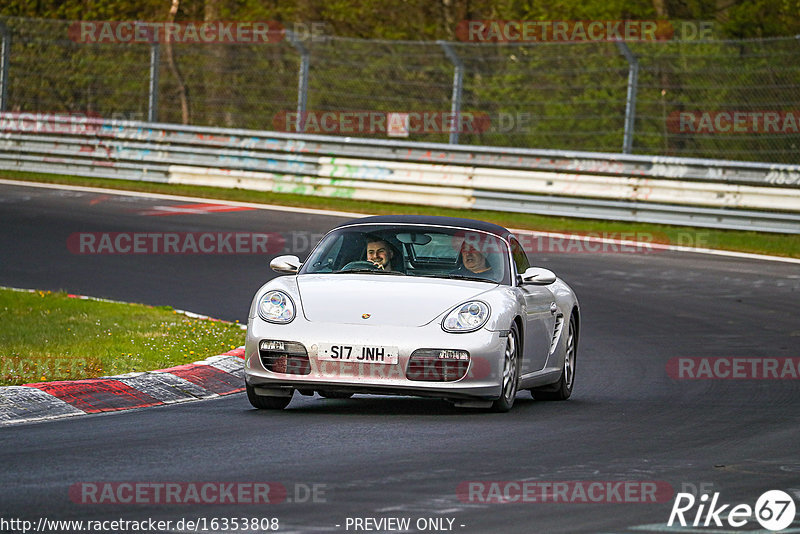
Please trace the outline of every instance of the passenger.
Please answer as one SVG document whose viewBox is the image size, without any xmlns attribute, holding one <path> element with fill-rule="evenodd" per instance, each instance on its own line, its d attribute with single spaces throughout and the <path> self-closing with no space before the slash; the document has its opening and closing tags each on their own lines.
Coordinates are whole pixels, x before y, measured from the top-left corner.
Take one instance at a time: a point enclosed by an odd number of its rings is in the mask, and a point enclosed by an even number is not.
<svg viewBox="0 0 800 534">
<path fill-rule="evenodd" d="M 494 279 L 495 274 L 493 268 L 488 262 L 484 254 L 480 252 L 477 248 L 470 244 L 465 242 L 462 246 L 460 251 L 462 264 L 453 274 L 468 276 L 477 276 L 488 279 Z"/>
</svg>

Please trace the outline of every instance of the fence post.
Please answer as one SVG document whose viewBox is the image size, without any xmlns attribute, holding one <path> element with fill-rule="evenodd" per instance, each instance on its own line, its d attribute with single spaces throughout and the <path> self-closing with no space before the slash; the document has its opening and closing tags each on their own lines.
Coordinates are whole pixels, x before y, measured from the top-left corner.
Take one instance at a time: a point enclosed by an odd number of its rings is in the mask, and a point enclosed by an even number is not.
<svg viewBox="0 0 800 534">
<path fill-rule="evenodd" d="M 0 112 L 7 111 L 7 95 L 9 64 L 10 59 L 11 37 L 11 33 L 5 24 L 0 21 L 0 108 Z"/>
<path fill-rule="evenodd" d="M 151 43 L 150 66 L 150 81 L 149 90 L 148 113 L 148 122 L 158 122 L 158 89 L 159 81 L 160 59 L 160 47 L 158 42 Z"/>
<path fill-rule="evenodd" d="M 305 131 L 305 114 L 307 102 L 308 82 L 310 59 L 310 54 L 308 50 L 296 37 L 292 31 L 286 30 L 286 35 L 289 41 L 299 53 L 301 57 L 298 80 L 298 99 L 297 104 L 298 130 Z"/>
<path fill-rule="evenodd" d="M 627 60 L 629 65 L 629 71 L 627 89 L 625 119 L 623 145 L 623 153 L 630 154 L 632 150 L 636 109 L 636 101 L 638 86 L 638 73 L 639 67 L 638 60 L 624 41 L 616 41 L 616 45 Z"/>
<path fill-rule="evenodd" d="M 448 58 L 454 66 L 453 90 L 452 95 L 451 112 L 455 122 L 451 127 L 449 142 L 451 144 L 458 144 L 459 140 L 459 131 L 461 124 L 460 112 L 463 82 L 463 64 L 449 43 L 441 40 L 437 42 L 443 49 Z"/>
</svg>

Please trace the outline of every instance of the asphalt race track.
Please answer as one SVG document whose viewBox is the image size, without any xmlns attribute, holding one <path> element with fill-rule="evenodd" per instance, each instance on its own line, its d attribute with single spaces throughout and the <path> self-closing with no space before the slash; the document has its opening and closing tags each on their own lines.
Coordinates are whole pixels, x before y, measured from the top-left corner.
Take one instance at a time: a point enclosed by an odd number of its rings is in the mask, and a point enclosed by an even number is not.
<svg viewBox="0 0 800 534">
<path fill-rule="evenodd" d="M 666 527 L 677 491 L 719 492 L 719 503 L 754 505 L 763 492 L 778 488 L 791 494 L 800 509 L 800 379 L 672 379 L 667 366 L 671 358 L 800 358 L 800 266 L 795 264 L 671 252 L 647 254 L 541 254 L 530 257 L 534 264 L 550 268 L 572 285 L 581 300 L 583 316 L 575 393 L 567 403 L 536 402 L 524 391 L 508 415 L 459 410 L 436 400 L 360 396 L 346 401 L 296 396 L 286 411 L 273 413 L 252 410 L 244 394 L 179 405 L 0 428 L 0 511 L 3 518 L 66 520 L 152 519 L 170 521 L 222 518 L 278 518 L 280 532 L 391 532 L 396 524 L 364 521 L 369 518 L 409 518 L 409 532 L 519 533 L 738 532 L 760 528 L 752 517 L 744 529 Z M 271 254 L 79 254 L 74 245 L 78 232 L 268 232 L 286 252 L 308 253 L 306 244 L 343 219 L 333 216 L 261 210 L 223 211 L 209 207 L 185 207 L 189 202 L 17 186 L 0 185 L 0 285 L 55 290 L 175 307 L 230 320 L 245 321 L 251 296 L 273 273 L 267 268 Z M 287 490 L 286 501 L 268 504 L 149 503 L 85 503 L 69 490 L 105 483 L 276 483 Z M 463 490 L 472 481 L 513 493 L 514 484 L 570 482 L 577 486 L 653 483 L 670 491 L 653 502 L 637 502 L 636 496 L 610 493 L 609 502 L 584 502 L 572 491 L 557 502 L 485 502 Z M 800 532 L 799 516 L 786 532 Z M 685 518 L 693 521 L 697 506 Z"/>
</svg>

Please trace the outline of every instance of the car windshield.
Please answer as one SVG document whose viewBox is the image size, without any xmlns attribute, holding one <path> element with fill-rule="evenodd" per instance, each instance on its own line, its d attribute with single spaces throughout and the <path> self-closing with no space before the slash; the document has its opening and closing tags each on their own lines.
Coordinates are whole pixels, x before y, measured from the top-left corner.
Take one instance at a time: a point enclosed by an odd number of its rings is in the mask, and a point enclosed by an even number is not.
<svg viewBox="0 0 800 534">
<path fill-rule="evenodd" d="M 313 251 L 301 269 L 300 274 L 325 273 L 347 273 L 360 272 L 389 275 L 464 279 L 510 284 L 508 245 L 497 236 L 482 231 L 457 228 L 417 225 L 356 225 L 338 229 L 328 234 Z"/>
</svg>

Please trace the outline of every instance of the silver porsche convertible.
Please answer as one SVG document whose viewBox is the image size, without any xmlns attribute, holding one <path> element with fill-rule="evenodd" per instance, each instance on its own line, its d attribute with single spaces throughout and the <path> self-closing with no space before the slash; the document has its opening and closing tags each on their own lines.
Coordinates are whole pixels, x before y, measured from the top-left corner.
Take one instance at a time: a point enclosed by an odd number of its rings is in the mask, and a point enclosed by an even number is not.
<svg viewBox="0 0 800 534">
<path fill-rule="evenodd" d="M 245 373 L 247 395 L 254 408 L 284 409 L 295 393 L 345 399 L 355 394 L 412 395 L 445 399 L 463 407 L 488 408 L 502 413 L 512 408 L 519 389 L 528 389 L 535 399 L 565 400 L 573 391 L 580 324 L 580 308 L 575 293 L 549 270 L 532 266 L 515 235 L 501 226 L 468 219 L 426 216 L 379 216 L 359 219 L 339 225 L 324 236 L 303 264 L 297 256 L 280 256 L 271 261 L 272 270 L 288 275 L 274 278 L 257 291 L 250 309 L 246 342 Z"/>
</svg>

